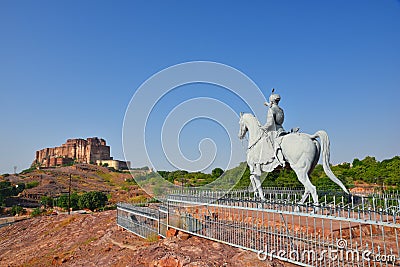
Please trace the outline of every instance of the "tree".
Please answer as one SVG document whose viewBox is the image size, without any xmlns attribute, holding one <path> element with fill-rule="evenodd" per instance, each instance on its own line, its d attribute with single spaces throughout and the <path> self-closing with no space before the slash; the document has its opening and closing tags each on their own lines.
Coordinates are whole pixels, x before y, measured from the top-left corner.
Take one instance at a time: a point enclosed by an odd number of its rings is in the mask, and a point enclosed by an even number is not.
<svg viewBox="0 0 400 267">
<path fill-rule="evenodd" d="M 26 188 L 29 189 L 39 186 L 40 182 L 39 184 L 39 181 L 31 181 L 33 182 L 29 182 L 26 184 Z"/>
<path fill-rule="evenodd" d="M 79 198 L 78 204 L 79 208 L 87 208 L 93 211 L 96 209 L 104 207 L 108 199 L 107 200 L 107 195 L 102 192 L 94 191 L 90 192 L 89 192 L 82 194 Z"/>
<path fill-rule="evenodd" d="M 18 183 L 16 187 L 17 194 L 21 193 L 25 188 L 25 183 Z"/>
<path fill-rule="evenodd" d="M 35 217 L 40 215 L 46 210 L 42 210 L 38 207 L 34 209 L 30 215 L 32 216 L 30 217 Z"/>
<path fill-rule="evenodd" d="M 53 207 L 53 198 L 50 196 L 42 196 L 41 199 L 41 204 L 46 207 Z"/>
<path fill-rule="evenodd" d="M 285 187 L 294 188 L 303 186 L 299 180 L 298 179 L 296 173 L 292 170 L 281 170 L 277 172 L 274 172 L 278 174 L 278 176 L 275 181 L 276 186 L 281 187 Z"/>
<path fill-rule="evenodd" d="M 4 200 L 11 196 L 15 196 L 17 195 L 25 189 L 24 184 L 18 184 L 14 186 L 8 181 L 0 181 L 0 205 L 4 205 Z"/>
<path fill-rule="evenodd" d="M 13 205 L 11 209 L 11 213 L 14 217 L 16 215 L 23 214 L 25 211 L 21 206 L 15 205 L 14 206 Z"/>
<path fill-rule="evenodd" d="M 65 210 L 69 209 L 68 208 L 68 195 L 64 194 L 57 198 L 56 205 L 61 208 Z"/>
<path fill-rule="evenodd" d="M 212 170 L 212 176 L 213 178 L 217 178 L 221 176 L 224 172 L 221 168 L 216 168 Z"/>
<path fill-rule="evenodd" d="M 362 162 L 357 158 L 356 157 L 353 161 L 352 166 L 355 167 L 362 165 Z"/>
<path fill-rule="evenodd" d="M 167 179 L 169 174 L 169 172 L 167 171 L 158 171 L 158 174 L 164 178 L 165 179 Z"/>
<path fill-rule="evenodd" d="M 70 199 L 70 208 L 72 208 L 72 210 L 75 210 L 79 209 L 79 205 L 78 204 L 80 196 L 75 192 L 71 194 Z"/>
<path fill-rule="evenodd" d="M 57 198 L 56 205 L 57 206 L 66 210 L 68 209 L 68 196 L 69 195 L 65 194 Z M 80 196 L 75 192 L 71 194 L 70 199 L 70 208 L 72 208 L 72 210 L 76 210 L 79 209 L 78 203 Z"/>
<path fill-rule="evenodd" d="M 8 181 L 0 181 L 0 206 L 4 204 L 5 199 L 11 195 L 11 183 Z"/>
</svg>

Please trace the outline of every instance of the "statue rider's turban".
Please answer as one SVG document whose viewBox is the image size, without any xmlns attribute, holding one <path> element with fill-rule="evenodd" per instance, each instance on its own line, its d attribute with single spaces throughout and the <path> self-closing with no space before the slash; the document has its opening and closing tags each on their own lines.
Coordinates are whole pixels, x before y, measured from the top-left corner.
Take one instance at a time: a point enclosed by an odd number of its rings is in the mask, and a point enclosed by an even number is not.
<svg viewBox="0 0 400 267">
<path fill-rule="evenodd" d="M 274 103 L 273 102 L 277 103 L 279 102 L 281 98 L 279 94 L 271 94 L 269 98 L 270 103 Z"/>
</svg>

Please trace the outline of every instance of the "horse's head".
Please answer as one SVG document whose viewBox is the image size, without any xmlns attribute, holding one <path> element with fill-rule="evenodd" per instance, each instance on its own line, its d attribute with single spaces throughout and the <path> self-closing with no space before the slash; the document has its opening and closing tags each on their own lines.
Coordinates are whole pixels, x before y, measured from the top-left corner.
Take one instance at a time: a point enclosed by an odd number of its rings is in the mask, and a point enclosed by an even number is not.
<svg viewBox="0 0 400 267">
<path fill-rule="evenodd" d="M 240 113 L 239 128 L 240 126 L 238 137 L 240 138 L 238 139 L 243 139 L 248 130 L 248 129 L 244 120 L 243 112 Z"/>
<path fill-rule="evenodd" d="M 254 115 L 249 113 L 242 113 L 241 111 L 240 115 L 239 126 L 240 126 L 239 133 L 239 139 L 243 139 L 247 132 L 249 132 L 249 139 L 251 139 L 252 135 L 256 138 L 262 133 L 260 124 Z"/>
</svg>

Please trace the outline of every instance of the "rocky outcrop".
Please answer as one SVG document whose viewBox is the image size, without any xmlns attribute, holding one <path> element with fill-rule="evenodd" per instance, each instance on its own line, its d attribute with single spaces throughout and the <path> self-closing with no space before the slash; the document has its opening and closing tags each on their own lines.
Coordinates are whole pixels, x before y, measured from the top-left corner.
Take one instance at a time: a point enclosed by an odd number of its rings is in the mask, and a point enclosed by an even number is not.
<svg viewBox="0 0 400 267">
<path fill-rule="evenodd" d="M 276 260 L 259 261 L 255 252 L 246 251 L 223 244 L 193 236 L 185 240 L 178 238 L 182 234 L 174 232 L 174 236 L 165 239 L 152 242 L 140 238 L 116 225 L 116 210 L 97 213 L 85 214 L 75 214 L 69 215 L 65 214 L 37 217 L 19 222 L 0 228 L 0 266 L 113 266 L 146 267 L 195 267 L 217 266 L 236 267 L 268 267 L 293 266 Z"/>
</svg>

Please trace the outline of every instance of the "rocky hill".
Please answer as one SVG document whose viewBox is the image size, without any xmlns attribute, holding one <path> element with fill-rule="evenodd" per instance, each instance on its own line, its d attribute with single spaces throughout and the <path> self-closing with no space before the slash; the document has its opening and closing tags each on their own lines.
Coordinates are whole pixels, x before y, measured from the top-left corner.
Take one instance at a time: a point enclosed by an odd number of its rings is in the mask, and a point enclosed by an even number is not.
<svg viewBox="0 0 400 267">
<path fill-rule="evenodd" d="M 35 186 L 31 188 L 26 188 L 20 195 L 20 197 L 30 199 L 39 199 L 43 196 L 50 196 L 54 197 L 63 194 L 68 193 L 70 178 L 71 176 L 71 192 L 103 191 L 111 196 L 110 201 L 114 203 L 121 201 L 128 201 L 135 197 L 146 194 L 138 187 L 129 172 L 117 172 L 104 167 L 88 164 L 75 164 L 77 165 L 63 167 L 39 169 L 31 169 L 23 172 L 17 175 L 9 175 L 0 179 L 9 181 L 14 185 L 22 183 L 26 185 L 30 184 Z M 138 170 L 133 172 L 136 175 L 142 175 L 147 171 L 143 170 Z"/>
<path fill-rule="evenodd" d="M 161 267 L 196 266 L 200 267 L 211 266 L 289 266 L 277 261 L 259 261 L 255 253 L 243 250 L 226 245 L 195 237 L 180 236 L 170 237 L 163 240 L 144 240 L 127 231 L 123 230 L 116 225 L 116 210 L 96 213 L 84 214 L 40 216 L 22 221 L 0 228 L 0 266 L 114 266 Z"/>
</svg>

